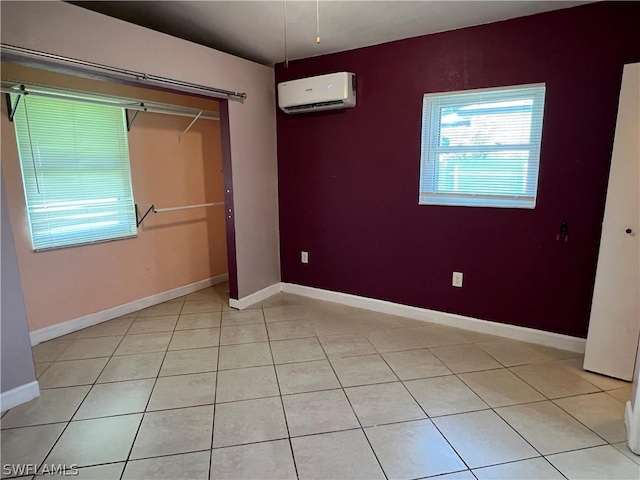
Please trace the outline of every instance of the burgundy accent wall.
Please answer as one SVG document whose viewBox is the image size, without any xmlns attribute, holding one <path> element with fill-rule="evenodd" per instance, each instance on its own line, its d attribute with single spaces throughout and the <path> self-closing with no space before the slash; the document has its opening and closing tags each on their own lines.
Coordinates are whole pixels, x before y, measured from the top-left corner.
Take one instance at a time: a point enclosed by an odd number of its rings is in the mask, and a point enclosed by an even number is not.
<svg viewBox="0 0 640 480">
<path fill-rule="evenodd" d="M 623 64 L 640 61 L 640 2 L 612 3 L 606 2 L 290 62 L 289 69 L 276 65 L 276 82 L 339 71 L 356 72 L 358 87 L 357 107 L 349 110 L 299 115 L 277 114 L 282 281 L 582 337 L 586 337 L 595 273 Z M 434 206 L 418 206 L 418 192 L 422 98 L 425 93 L 532 83 L 546 82 L 546 98 L 537 204 L 535 210 Z M 556 235 L 563 220 L 569 221 L 569 243 L 556 242 Z M 451 287 L 452 271 L 464 272 L 464 288 Z M 309 251 L 310 264 L 300 263 L 300 250 Z"/>
</svg>

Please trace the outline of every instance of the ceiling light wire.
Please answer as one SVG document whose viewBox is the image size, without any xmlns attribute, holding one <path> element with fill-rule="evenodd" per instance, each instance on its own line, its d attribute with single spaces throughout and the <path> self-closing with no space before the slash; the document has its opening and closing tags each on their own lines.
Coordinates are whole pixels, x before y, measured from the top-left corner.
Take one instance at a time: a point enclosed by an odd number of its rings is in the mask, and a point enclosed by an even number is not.
<svg viewBox="0 0 640 480">
<path fill-rule="evenodd" d="M 316 43 L 319 44 L 320 44 L 320 32 L 319 13 L 319 0 L 316 0 L 316 20 L 317 34 Z"/>
<path fill-rule="evenodd" d="M 287 0 L 283 0 L 284 8 L 284 55 L 285 59 L 284 63 L 284 67 L 287 68 L 289 67 L 288 57 L 287 50 Z"/>
</svg>

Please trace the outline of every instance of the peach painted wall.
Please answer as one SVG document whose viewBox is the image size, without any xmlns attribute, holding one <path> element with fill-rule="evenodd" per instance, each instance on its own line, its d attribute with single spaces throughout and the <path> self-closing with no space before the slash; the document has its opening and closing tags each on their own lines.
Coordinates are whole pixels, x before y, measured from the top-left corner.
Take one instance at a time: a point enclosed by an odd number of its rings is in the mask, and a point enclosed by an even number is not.
<svg viewBox="0 0 640 480">
<path fill-rule="evenodd" d="M 148 215 L 135 238 L 41 252 L 32 251 L 15 136 L 3 101 L 1 122 L 2 146 L 2 174 L 5 180 L 8 205 L 12 223 L 30 330 L 36 330 L 222 274 L 227 272 L 224 205 L 205 208 Z M 223 201 L 223 181 L 219 121 L 200 119 L 178 143 L 178 137 L 191 122 L 192 118 L 140 112 L 129 134 L 129 143 L 134 199 L 139 204 L 155 204 L 157 208 Z M 44 73 L 42 83 L 52 85 L 51 75 Z M 92 90 L 90 81 L 82 81 L 83 90 Z M 2 76 L 6 77 L 8 69 L 3 69 Z M 163 99 L 154 93 L 155 100 Z M 129 95 L 137 93 L 128 89 Z M 143 98 L 144 92 L 135 98 Z"/>
<path fill-rule="evenodd" d="M 1 40 L 6 44 L 214 87 L 245 92 L 249 95 L 243 102 L 229 100 L 229 118 L 234 208 L 232 214 L 235 227 L 238 297 L 242 298 L 280 281 L 275 109 L 274 69 L 199 45 L 89 11 L 77 6 L 62 2 L 20 2 L 4 1 L 0 4 L 1 14 Z"/>
</svg>

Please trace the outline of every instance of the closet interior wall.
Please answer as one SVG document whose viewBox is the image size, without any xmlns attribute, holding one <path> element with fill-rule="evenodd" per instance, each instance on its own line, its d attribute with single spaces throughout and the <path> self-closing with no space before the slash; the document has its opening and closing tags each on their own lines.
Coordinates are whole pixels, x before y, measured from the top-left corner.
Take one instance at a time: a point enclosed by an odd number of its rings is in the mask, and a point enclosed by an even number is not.
<svg viewBox="0 0 640 480">
<path fill-rule="evenodd" d="M 223 203 L 209 207 L 150 214 L 140 227 L 136 238 L 39 252 L 32 250 L 14 128 L 8 119 L 6 105 L 3 100 L 1 125 L 2 145 L 2 174 L 5 182 L 9 211 L 13 228 L 29 326 L 31 331 L 51 326 L 227 273 L 227 251 Z M 179 142 L 179 137 L 194 119 L 189 117 L 140 112 L 128 135 L 133 192 L 135 200 L 143 211 L 153 204 L 158 208 L 224 202 L 220 126 L 217 120 L 199 119 Z M 219 112 L 219 102 L 211 99 L 115 84 L 9 64 L 2 64 L 2 79 L 37 86 L 47 86 L 136 99 Z"/>
</svg>

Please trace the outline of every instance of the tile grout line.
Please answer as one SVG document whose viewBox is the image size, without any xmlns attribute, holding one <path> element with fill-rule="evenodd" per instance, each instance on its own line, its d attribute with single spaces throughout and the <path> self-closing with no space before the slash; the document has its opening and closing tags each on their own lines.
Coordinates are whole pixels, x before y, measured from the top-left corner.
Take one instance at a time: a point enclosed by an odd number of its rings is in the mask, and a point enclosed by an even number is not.
<svg viewBox="0 0 640 480">
<path fill-rule="evenodd" d="M 292 443 L 291 433 L 289 428 L 287 416 L 282 393 L 280 385 L 280 382 L 271 345 L 269 330 L 266 325 L 266 316 L 263 308 L 261 308 L 262 315 L 265 322 L 265 328 L 267 331 L 267 336 L 269 344 L 269 349 L 273 364 L 273 369 L 276 382 L 278 389 L 280 402 L 282 409 L 284 419 L 287 432 L 288 441 L 295 473 L 297 479 L 299 479 L 299 475 L 296 461 Z"/>
<path fill-rule="evenodd" d="M 220 327 L 218 333 L 218 345 L 216 359 L 216 370 L 214 386 L 214 394 L 213 415 L 211 427 L 211 436 L 210 440 L 209 449 L 208 479 L 211 479 L 211 475 L 213 455 L 214 430 L 216 422 L 216 404 L 218 394 L 217 389 L 217 385 L 219 377 L 219 369 L 220 351 L 221 347 L 220 342 L 221 338 L 222 326 L 223 310 L 220 313 Z"/>
<path fill-rule="evenodd" d="M 160 372 L 165 361 L 173 335 L 183 308 L 186 301 L 186 297 L 185 295 L 177 320 L 166 347 L 162 361 L 160 362 L 160 366 L 148 399 L 143 410 L 142 415 L 131 444 L 127 457 L 124 461 L 125 463 L 119 479 L 122 480 L 128 465 L 131 460 L 131 456 L 144 421 L 145 417 L 147 413 L 147 409 L 150 403 L 159 378 Z"/>
<path fill-rule="evenodd" d="M 356 412 L 351 401 L 348 396 L 344 387 L 332 363 L 327 355 L 323 345 L 317 337 L 316 338 L 325 356 L 327 361 L 331 367 L 334 374 L 339 384 L 343 394 L 347 401 L 356 420 L 360 426 L 359 429 L 362 433 L 367 442 L 371 451 L 372 452 L 385 479 L 389 478 L 383 466 L 368 437 L 365 431 L 361 421 Z M 324 432 L 327 433 L 333 433 L 331 432 Z"/>
</svg>

